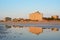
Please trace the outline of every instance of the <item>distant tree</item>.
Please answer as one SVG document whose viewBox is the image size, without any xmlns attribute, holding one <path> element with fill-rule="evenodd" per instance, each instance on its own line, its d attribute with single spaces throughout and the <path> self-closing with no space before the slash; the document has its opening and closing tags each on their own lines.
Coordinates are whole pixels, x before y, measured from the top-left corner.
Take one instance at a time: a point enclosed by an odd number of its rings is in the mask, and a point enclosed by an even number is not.
<svg viewBox="0 0 60 40">
<path fill-rule="evenodd" d="M 30 21 L 30 19 L 25 19 L 25 21 Z"/>
<path fill-rule="evenodd" d="M 9 17 L 5 17 L 5 21 L 11 21 L 12 18 Z"/>
</svg>

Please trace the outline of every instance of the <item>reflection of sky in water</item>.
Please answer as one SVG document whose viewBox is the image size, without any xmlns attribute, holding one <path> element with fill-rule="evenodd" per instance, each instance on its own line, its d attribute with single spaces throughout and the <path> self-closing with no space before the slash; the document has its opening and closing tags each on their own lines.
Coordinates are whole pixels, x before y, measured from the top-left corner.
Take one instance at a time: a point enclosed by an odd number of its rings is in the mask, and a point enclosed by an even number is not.
<svg viewBox="0 0 60 40">
<path fill-rule="evenodd" d="M 21 28 L 17 27 L 13 28 L 15 27 L 10 27 L 12 28 L 9 28 L 4 31 L 3 32 L 3 33 L 6 32 L 8 33 L 2 34 L 0 32 L 0 40 L 60 40 L 60 31 L 55 31 L 57 32 L 52 31 L 49 29 L 43 29 L 43 32 L 38 35 L 33 33 L 29 32 L 29 27 L 25 27 Z"/>
</svg>

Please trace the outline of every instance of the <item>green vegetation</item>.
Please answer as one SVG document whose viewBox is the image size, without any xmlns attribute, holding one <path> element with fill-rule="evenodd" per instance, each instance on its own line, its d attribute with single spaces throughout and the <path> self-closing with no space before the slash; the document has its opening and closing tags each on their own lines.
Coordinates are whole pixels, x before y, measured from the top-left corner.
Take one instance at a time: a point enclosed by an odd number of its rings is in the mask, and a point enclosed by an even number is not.
<svg viewBox="0 0 60 40">
<path fill-rule="evenodd" d="M 10 21 L 13 20 L 9 17 L 5 17 L 5 21 Z"/>
<path fill-rule="evenodd" d="M 51 18 L 45 18 L 45 17 L 42 19 L 49 20 L 60 20 L 59 18 L 55 19 L 53 17 Z"/>
</svg>

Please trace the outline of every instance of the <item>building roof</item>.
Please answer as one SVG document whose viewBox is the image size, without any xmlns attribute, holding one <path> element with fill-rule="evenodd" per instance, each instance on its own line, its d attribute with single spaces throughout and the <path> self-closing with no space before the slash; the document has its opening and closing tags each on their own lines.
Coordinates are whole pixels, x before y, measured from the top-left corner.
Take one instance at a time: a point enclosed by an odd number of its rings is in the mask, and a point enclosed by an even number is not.
<svg viewBox="0 0 60 40">
<path fill-rule="evenodd" d="M 43 14 L 41 12 L 37 11 L 33 13 L 30 14 Z"/>
</svg>

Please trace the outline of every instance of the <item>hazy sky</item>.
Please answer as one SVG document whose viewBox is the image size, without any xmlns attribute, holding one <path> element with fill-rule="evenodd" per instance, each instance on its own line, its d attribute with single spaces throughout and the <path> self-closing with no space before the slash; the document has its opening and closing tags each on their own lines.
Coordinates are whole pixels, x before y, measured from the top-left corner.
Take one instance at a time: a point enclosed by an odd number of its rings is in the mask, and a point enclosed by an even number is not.
<svg viewBox="0 0 60 40">
<path fill-rule="evenodd" d="M 24 18 L 28 18 L 28 15 L 33 12 L 37 11 L 41 11 L 39 12 L 43 13 L 43 16 L 48 17 L 50 17 L 52 15 L 59 15 L 60 17 L 60 0 L 0 0 L 0 19 L 1 19 L 8 16 L 9 17 L 16 18 L 14 17 L 19 18 L 17 17 Z"/>
</svg>

